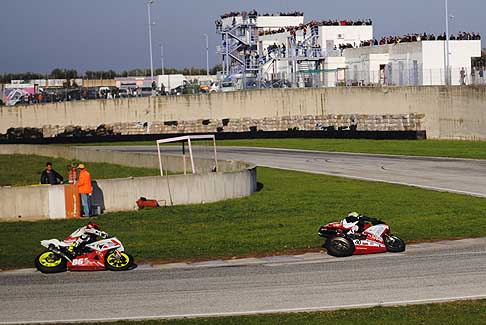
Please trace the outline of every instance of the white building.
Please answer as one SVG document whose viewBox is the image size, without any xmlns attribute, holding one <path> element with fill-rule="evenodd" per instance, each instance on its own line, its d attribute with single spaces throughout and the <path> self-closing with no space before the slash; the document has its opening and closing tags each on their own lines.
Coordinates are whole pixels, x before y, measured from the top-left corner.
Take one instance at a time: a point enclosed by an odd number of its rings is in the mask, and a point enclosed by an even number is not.
<svg viewBox="0 0 486 325">
<path fill-rule="evenodd" d="M 222 44 L 219 48 L 223 64 L 223 76 L 233 79 L 237 76 L 249 76 L 263 80 L 287 80 L 294 87 L 333 87 L 337 85 L 437 85 L 451 84 L 455 85 L 471 83 L 472 58 L 481 56 L 481 40 L 454 40 L 449 42 L 449 67 L 445 68 L 445 40 L 430 40 L 381 45 L 374 45 L 373 26 L 367 22 L 340 23 L 340 25 L 316 24 L 304 24 L 304 16 L 257 16 L 246 15 L 223 18 L 218 29 L 222 37 Z M 363 41 L 372 45 L 361 47 Z"/>
<path fill-rule="evenodd" d="M 346 82 L 356 84 L 375 84 L 404 86 L 405 85 L 441 85 L 446 84 L 445 59 L 445 41 L 433 40 L 435 41 L 423 41 L 345 49 L 341 57 L 329 58 L 334 64 L 333 68 L 346 68 Z M 471 58 L 481 56 L 481 40 L 455 40 L 449 42 L 449 59 L 450 81 L 452 85 L 468 84 L 471 70 Z"/>
<path fill-rule="evenodd" d="M 354 25 L 350 26 L 319 26 L 319 42 L 320 46 L 324 49 L 331 50 L 335 48 L 339 48 L 340 45 L 350 44 L 354 46 L 359 46 L 362 41 L 368 41 L 373 39 L 373 25 Z"/>
</svg>

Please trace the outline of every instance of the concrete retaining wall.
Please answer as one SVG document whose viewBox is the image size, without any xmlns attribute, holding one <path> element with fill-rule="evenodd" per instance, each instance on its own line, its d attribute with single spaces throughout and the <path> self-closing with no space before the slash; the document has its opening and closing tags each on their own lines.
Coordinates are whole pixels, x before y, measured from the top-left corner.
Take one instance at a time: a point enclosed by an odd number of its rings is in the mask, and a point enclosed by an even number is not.
<svg viewBox="0 0 486 325">
<path fill-rule="evenodd" d="M 312 131 L 345 130 L 354 129 L 358 131 L 423 131 L 425 114 L 370 115 L 356 115 L 346 114 L 344 115 L 333 115 L 315 116 L 311 115 L 301 116 L 292 116 L 270 117 L 261 119 L 243 118 L 229 118 L 220 120 L 214 119 L 174 121 L 167 122 L 161 121 L 156 121 L 148 123 L 128 122 L 109 124 L 103 124 L 103 132 L 107 132 L 111 135 L 135 135 L 158 134 L 185 134 L 231 132 L 280 131 L 296 130 L 305 131 Z M 74 132 L 74 128 L 70 126 L 66 127 L 58 126 L 47 126 L 42 128 L 43 137 L 54 137 Z M 82 134 L 99 134 L 99 128 L 81 127 L 76 130 Z"/>
<path fill-rule="evenodd" d="M 185 96 L 155 97 L 57 103 L 51 104 L 0 108 L 0 133 L 5 133 L 10 127 L 47 127 L 51 128 L 71 126 L 78 126 L 94 128 L 104 124 L 113 125 L 117 123 L 137 123 L 142 126 L 157 122 L 236 119 L 256 119 L 292 117 L 339 115 L 400 115 L 425 114 L 424 126 L 429 138 L 448 139 L 486 139 L 486 87 L 450 87 L 432 86 L 430 87 L 379 87 L 300 89 L 278 89 Z"/>
<path fill-rule="evenodd" d="M 142 197 L 159 200 L 161 204 L 171 205 L 198 204 L 248 196 L 257 190 L 256 173 L 256 167 L 242 162 L 232 161 L 218 161 L 220 172 L 210 172 L 210 160 L 198 159 L 196 165 L 202 166 L 199 174 L 193 175 L 178 175 L 102 180 L 93 180 L 93 204 L 101 206 L 104 211 L 108 212 L 132 210 L 136 208 L 136 200 Z M 60 219 L 66 217 L 66 210 L 64 194 L 65 186 L 61 185 L 53 186 L 40 186 L 12 187 L 0 187 L 0 220 L 15 220 Z M 87 162 L 105 162 L 137 167 L 158 168 L 157 156 L 150 154 L 137 154 L 118 152 L 110 152 L 90 149 L 55 146 L 17 145 L 0 145 L 0 154 L 30 154 L 71 159 L 75 158 Z M 169 163 L 169 170 L 176 172 L 182 169 L 181 158 L 166 156 Z M 204 162 L 208 164 L 205 168 Z"/>
<path fill-rule="evenodd" d="M 251 170 L 227 174 L 221 173 L 201 175 L 177 175 L 166 177 L 145 177 L 124 179 L 98 180 L 96 185 L 103 194 L 102 200 L 94 194 L 93 199 L 97 205 L 101 205 L 106 212 L 136 210 L 136 201 L 142 196 L 152 199 L 158 200 L 160 205 L 176 205 L 195 204 L 213 202 L 234 198 L 239 198 L 248 196 L 256 190 L 256 168 L 249 169 Z"/>
<path fill-rule="evenodd" d="M 4 220 L 31 219 L 44 219 L 49 218 L 49 186 L 31 186 L 29 187 L 14 187 L 10 188 L 6 187 L 0 187 L 0 219 Z"/>
<path fill-rule="evenodd" d="M 0 145 L 0 154 L 36 155 L 56 158 L 75 159 L 85 162 L 102 162 L 122 165 L 134 167 L 153 168 L 159 169 L 159 164 L 157 156 L 153 154 L 143 153 L 115 152 L 117 151 L 98 150 L 94 148 L 75 147 L 51 145 Z M 232 172 L 239 171 L 253 167 L 243 162 L 237 161 L 218 160 L 218 164 L 219 172 Z M 183 172 L 183 166 L 181 158 L 173 156 L 163 156 L 164 169 L 174 173 Z M 207 173 L 211 171 L 214 166 L 214 160 L 198 158 L 194 158 L 197 173 Z"/>
</svg>

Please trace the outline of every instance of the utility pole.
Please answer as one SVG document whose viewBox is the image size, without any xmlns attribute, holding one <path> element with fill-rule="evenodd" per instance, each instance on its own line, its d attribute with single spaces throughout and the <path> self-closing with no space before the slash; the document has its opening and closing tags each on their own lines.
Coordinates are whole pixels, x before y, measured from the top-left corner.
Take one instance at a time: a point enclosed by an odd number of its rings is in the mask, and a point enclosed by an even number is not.
<svg viewBox="0 0 486 325">
<path fill-rule="evenodd" d="M 205 35 L 206 41 L 206 65 L 207 75 L 209 78 L 209 39 L 208 34 L 203 34 L 204 37 Z"/>
<path fill-rule="evenodd" d="M 161 54 L 161 61 L 162 75 L 165 75 L 164 59 L 163 45 L 161 42 L 160 46 Z"/>
<path fill-rule="evenodd" d="M 445 11 L 446 27 L 445 54 L 445 84 L 448 85 L 450 84 L 450 75 L 449 70 L 450 66 L 449 57 L 449 21 L 448 4 L 448 0 L 445 0 Z"/>
<path fill-rule="evenodd" d="M 154 74 L 153 70 L 152 43 L 152 33 L 151 28 L 152 30 L 151 14 L 151 10 L 150 8 L 151 6 L 154 2 L 154 0 L 148 0 L 147 4 L 148 12 L 148 24 L 149 38 L 149 42 L 150 60 L 151 76 L 151 80 L 153 83 Z"/>
</svg>

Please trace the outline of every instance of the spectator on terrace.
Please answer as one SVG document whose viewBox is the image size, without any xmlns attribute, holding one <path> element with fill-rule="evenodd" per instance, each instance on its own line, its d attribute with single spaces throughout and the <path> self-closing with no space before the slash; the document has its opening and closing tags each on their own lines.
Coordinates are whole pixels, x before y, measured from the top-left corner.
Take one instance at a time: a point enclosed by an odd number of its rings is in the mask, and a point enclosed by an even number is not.
<svg viewBox="0 0 486 325">
<path fill-rule="evenodd" d="M 466 77 L 466 72 L 464 66 L 460 71 L 460 84 L 462 85 L 466 85 L 465 79 Z"/>
</svg>

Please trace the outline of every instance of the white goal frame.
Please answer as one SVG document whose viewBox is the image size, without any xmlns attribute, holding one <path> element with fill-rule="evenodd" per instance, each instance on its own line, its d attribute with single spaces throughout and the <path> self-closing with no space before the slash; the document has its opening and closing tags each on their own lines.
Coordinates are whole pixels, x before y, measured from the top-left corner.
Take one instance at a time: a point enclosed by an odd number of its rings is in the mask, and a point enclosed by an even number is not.
<svg viewBox="0 0 486 325">
<path fill-rule="evenodd" d="M 191 164 L 192 174 L 196 174 L 196 170 L 195 167 L 193 154 L 192 149 L 191 139 L 194 140 L 213 140 L 214 160 L 215 164 L 216 172 L 219 171 L 218 165 L 216 145 L 216 140 L 215 135 L 188 135 L 186 136 L 181 136 L 172 138 L 162 139 L 156 141 L 158 154 L 159 165 L 161 176 L 164 176 L 162 161 L 161 154 L 160 145 L 173 142 L 182 142 L 187 141 L 188 145 L 190 160 Z M 184 175 L 186 174 L 185 161 L 185 154 L 183 154 Z"/>
</svg>

